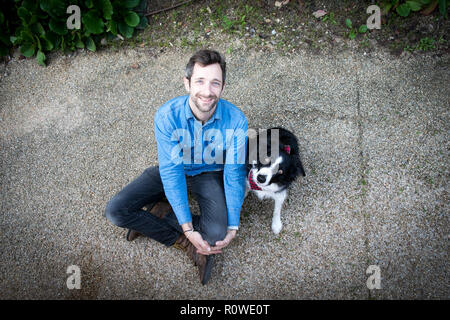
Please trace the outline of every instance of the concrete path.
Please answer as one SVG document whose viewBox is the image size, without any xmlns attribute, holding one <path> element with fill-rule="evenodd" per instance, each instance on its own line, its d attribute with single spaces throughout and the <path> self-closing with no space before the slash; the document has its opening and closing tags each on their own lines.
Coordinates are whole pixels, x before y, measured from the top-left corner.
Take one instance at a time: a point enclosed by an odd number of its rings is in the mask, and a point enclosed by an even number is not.
<svg viewBox="0 0 450 320">
<path fill-rule="evenodd" d="M 143 237 L 131 243 L 124 240 L 125 231 L 110 224 L 103 216 L 106 202 L 147 167 L 158 163 L 153 130 L 153 116 L 158 107 L 171 98 L 185 93 L 182 81 L 184 67 L 192 52 L 175 50 L 154 56 L 145 49 L 129 50 L 80 53 L 75 57 L 54 56 L 48 67 L 42 69 L 32 60 L 13 61 L 1 68 L 0 89 L 1 193 L 0 238 L 0 298 L 9 299 L 319 299 L 448 299 L 450 295 L 448 246 L 450 237 L 448 185 L 449 174 L 450 72 L 449 57 L 416 56 L 396 58 L 377 50 L 367 56 L 348 50 L 335 56 L 300 53 L 294 56 L 238 50 L 227 56 L 228 82 L 224 98 L 239 106 L 247 116 L 251 129 L 283 126 L 294 131 L 299 139 L 307 176 L 296 183 L 283 210 L 284 229 L 279 236 L 273 235 L 270 227 L 273 205 L 271 201 L 259 202 L 252 196 L 244 202 L 238 236 L 218 259 L 210 282 L 206 287 L 200 284 L 195 268 L 182 252 Z M 81 272 L 81 290 L 68 290 L 66 268 L 77 265 Z M 366 270 L 372 265 L 379 267 L 381 289 L 368 290 Z"/>
</svg>

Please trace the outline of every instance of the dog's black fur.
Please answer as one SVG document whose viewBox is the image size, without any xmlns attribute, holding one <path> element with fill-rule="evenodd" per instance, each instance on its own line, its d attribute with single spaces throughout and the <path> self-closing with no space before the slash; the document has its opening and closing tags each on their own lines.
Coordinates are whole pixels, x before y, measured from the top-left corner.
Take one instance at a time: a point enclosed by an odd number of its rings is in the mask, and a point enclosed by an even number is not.
<svg viewBox="0 0 450 320">
<path fill-rule="evenodd" d="M 256 142 L 258 147 L 261 145 L 267 145 L 267 153 L 268 157 L 272 156 L 271 140 L 272 130 L 277 129 L 279 133 L 279 155 L 282 156 L 283 160 L 279 167 L 282 171 L 282 173 L 278 173 L 271 178 L 271 183 L 277 183 L 281 185 L 285 188 L 289 187 L 292 182 L 294 182 L 299 175 L 306 176 L 306 174 L 301 161 L 299 152 L 298 141 L 295 135 L 288 130 L 281 127 L 275 127 L 267 129 L 267 133 L 266 142 L 261 141 L 263 138 L 259 133 L 256 137 Z M 249 162 L 250 142 L 247 145 L 247 156 L 246 160 L 247 174 L 248 174 L 253 165 Z M 256 166 L 258 169 L 265 165 L 264 163 L 264 159 L 259 159 L 259 147 L 258 150 L 258 159 Z M 290 146 L 290 155 L 284 150 L 285 146 Z"/>
<path fill-rule="evenodd" d="M 288 130 L 279 127 L 267 129 L 267 134 L 258 134 L 254 137 L 248 139 L 246 164 L 247 172 L 247 191 L 254 191 L 259 199 L 270 198 L 275 199 L 274 217 L 273 215 L 272 230 L 276 233 L 280 233 L 282 225 L 280 219 L 281 207 L 287 195 L 287 190 L 299 175 L 306 176 L 300 157 L 298 142 L 294 134 Z M 277 146 L 272 146 L 272 134 L 276 139 L 276 134 L 274 130 L 278 130 L 278 150 L 271 150 Z M 265 148 L 267 157 L 260 159 L 260 148 Z"/>
</svg>

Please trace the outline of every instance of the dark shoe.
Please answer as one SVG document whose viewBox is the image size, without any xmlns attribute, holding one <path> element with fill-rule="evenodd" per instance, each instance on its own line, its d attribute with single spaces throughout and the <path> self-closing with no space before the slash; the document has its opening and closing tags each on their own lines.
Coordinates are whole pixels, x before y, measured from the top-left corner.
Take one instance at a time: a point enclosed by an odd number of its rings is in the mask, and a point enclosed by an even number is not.
<svg viewBox="0 0 450 320">
<path fill-rule="evenodd" d="M 161 219 L 164 218 L 165 215 L 171 211 L 172 211 L 172 207 L 171 206 L 168 202 L 164 201 L 160 201 L 153 205 L 153 207 L 149 210 L 147 209 L 148 212 Z"/>
<path fill-rule="evenodd" d="M 126 235 L 126 240 L 128 241 L 132 241 L 136 238 L 142 235 L 142 234 L 137 232 L 137 231 L 130 229 L 128 229 L 128 231 Z"/>
<path fill-rule="evenodd" d="M 178 249 L 184 250 L 194 263 L 194 265 L 198 267 L 200 279 L 201 283 L 204 285 L 208 282 L 210 278 L 214 260 L 214 255 L 204 255 L 197 253 L 197 250 L 193 244 L 188 240 L 183 233 L 177 240 L 173 246 Z"/>
<path fill-rule="evenodd" d="M 200 274 L 200 278 L 202 285 L 205 285 L 209 280 L 211 276 L 212 270 L 214 263 L 214 255 L 208 255 L 204 257 L 206 257 L 206 260 L 203 268 L 201 268 L 199 267 Z"/>
</svg>

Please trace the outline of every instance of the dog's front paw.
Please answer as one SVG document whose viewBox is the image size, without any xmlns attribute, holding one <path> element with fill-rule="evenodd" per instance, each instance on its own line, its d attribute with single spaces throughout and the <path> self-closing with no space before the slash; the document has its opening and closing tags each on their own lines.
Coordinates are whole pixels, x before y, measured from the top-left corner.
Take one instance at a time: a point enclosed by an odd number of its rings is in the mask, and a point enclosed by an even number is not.
<svg viewBox="0 0 450 320">
<path fill-rule="evenodd" d="M 282 229 L 282 224 L 280 220 L 279 219 L 277 220 L 272 221 L 272 230 L 276 235 L 280 233 Z"/>
</svg>

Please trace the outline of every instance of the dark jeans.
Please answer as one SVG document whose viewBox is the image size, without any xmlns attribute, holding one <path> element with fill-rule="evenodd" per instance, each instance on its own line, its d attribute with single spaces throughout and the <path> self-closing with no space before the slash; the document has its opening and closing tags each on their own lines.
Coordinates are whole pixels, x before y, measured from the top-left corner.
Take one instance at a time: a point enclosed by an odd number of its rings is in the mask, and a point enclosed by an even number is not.
<svg viewBox="0 0 450 320">
<path fill-rule="evenodd" d="M 151 206 L 165 197 L 158 166 L 148 168 L 138 177 L 126 186 L 107 203 L 105 214 L 106 218 L 115 225 L 120 227 L 134 230 L 140 233 L 168 246 L 172 246 L 182 233 L 182 229 L 172 210 L 161 219 L 142 209 L 145 206 Z M 193 226 L 211 246 L 216 242 L 225 238 L 227 230 L 227 213 L 223 182 L 223 171 L 214 171 L 186 177 L 187 188 L 195 196 L 200 208 L 200 216 L 192 215 Z"/>
</svg>

